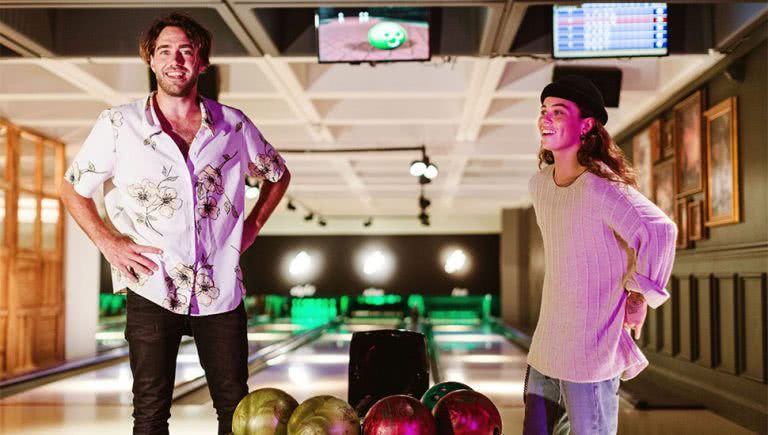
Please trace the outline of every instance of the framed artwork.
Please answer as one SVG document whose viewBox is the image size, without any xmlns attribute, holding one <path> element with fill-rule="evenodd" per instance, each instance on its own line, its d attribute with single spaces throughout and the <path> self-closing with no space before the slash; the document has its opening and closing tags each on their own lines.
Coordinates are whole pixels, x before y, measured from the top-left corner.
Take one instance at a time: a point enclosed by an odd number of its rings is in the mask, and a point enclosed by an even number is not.
<svg viewBox="0 0 768 435">
<path fill-rule="evenodd" d="M 664 160 L 674 156 L 675 152 L 674 131 L 674 117 L 671 117 L 662 123 L 661 130 L 661 140 L 659 154 L 659 159 Z"/>
<path fill-rule="evenodd" d="M 706 147 L 708 180 L 707 195 L 707 213 L 706 226 L 713 226 L 736 223 L 740 222 L 739 209 L 738 141 L 737 106 L 736 97 L 732 97 L 705 111 L 706 121 L 707 143 Z"/>
<path fill-rule="evenodd" d="M 689 239 L 688 240 L 687 209 L 686 198 L 681 198 L 676 200 L 675 205 L 675 221 L 678 227 L 678 234 L 676 246 L 677 248 L 684 249 L 688 247 Z"/>
<path fill-rule="evenodd" d="M 704 190 L 705 178 L 703 156 L 704 148 L 703 144 L 702 111 L 703 95 L 702 91 L 698 91 L 677 105 L 673 109 L 674 128 L 673 139 L 675 146 L 675 152 L 677 164 L 677 197 L 684 197 Z"/>
<path fill-rule="evenodd" d="M 649 127 L 634 136 L 632 141 L 633 157 L 633 166 L 637 173 L 638 190 L 648 198 L 653 198 L 653 163 L 658 160 L 659 148 L 660 121 L 656 120 Z"/>
<path fill-rule="evenodd" d="M 653 200 L 662 211 L 673 220 L 675 219 L 675 159 L 670 159 L 655 165 L 653 171 Z"/>
<path fill-rule="evenodd" d="M 688 240 L 693 241 L 703 240 L 706 236 L 706 228 L 704 224 L 704 208 L 702 199 L 701 200 L 693 201 L 687 204 L 687 218 Z"/>
</svg>

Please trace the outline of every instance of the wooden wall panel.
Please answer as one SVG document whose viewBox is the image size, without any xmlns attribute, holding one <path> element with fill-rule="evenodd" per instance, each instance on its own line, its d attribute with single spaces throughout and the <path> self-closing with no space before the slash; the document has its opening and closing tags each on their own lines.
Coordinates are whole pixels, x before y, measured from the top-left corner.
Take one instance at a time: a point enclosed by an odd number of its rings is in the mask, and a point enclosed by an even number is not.
<svg viewBox="0 0 768 435">
<path fill-rule="evenodd" d="M 696 284 L 697 304 L 697 314 L 696 318 L 697 326 L 697 350 L 698 356 L 697 360 L 698 364 L 704 367 L 711 368 L 714 366 L 714 357 L 713 346 L 714 332 L 713 299 L 713 295 L 711 283 L 711 278 L 709 274 L 694 275 Z"/>
<path fill-rule="evenodd" d="M 730 374 L 737 374 L 737 334 L 736 311 L 737 307 L 736 296 L 735 275 L 729 274 L 723 274 L 721 275 L 715 275 L 715 282 L 717 283 L 718 321 L 716 341 L 718 350 L 717 354 L 718 358 L 716 362 L 717 369 Z"/>
<path fill-rule="evenodd" d="M 645 348 L 655 352 L 661 348 L 661 345 L 659 337 L 660 313 L 659 309 L 649 309 L 643 333 L 646 337 Z"/>
<path fill-rule="evenodd" d="M 688 361 L 693 361 L 696 357 L 696 342 L 694 338 L 696 331 L 696 325 L 694 323 L 695 295 L 693 291 L 691 277 L 682 277 L 678 282 L 678 287 L 679 329 L 677 335 L 679 338 L 679 357 Z"/>
<path fill-rule="evenodd" d="M 25 256 L 18 255 L 14 264 L 13 276 L 11 280 L 11 300 L 14 306 L 13 310 L 25 310 L 32 309 L 40 305 L 43 291 L 40 279 L 42 272 L 42 263 L 37 258 L 24 255 Z"/>
<path fill-rule="evenodd" d="M 34 339 L 34 347 L 32 350 L 32 357 L 33 361 L 36 366 L 43 366 L 48 365 L 54 362 L 58 359 L 57 351 L 58 347 L 57 343 L 59 330 L 58 324 L 59 310 L 54 309 L 48 310 L 40 310 L 39 314 L 35 317 L 34 328 L 35 332 Z"/>
<path fill-rule="evenodd" d="M 679 279 L 673 276 L 669 290 L 670 294 L 670 299 L 660 307 L 663 319 L 662 324 L 662 334 L 663 340 L 661 350 L 663 354 L 671 356 L 677 355 L 679 351 L 679 307 L 680 303 L 679 298 Z"/>
<path fill-rule="evenodd" d="M 738 359 L 740 363 L 739 371 L 743 377 L 760 382 L 766 382 L 766 339 L 768 324 L 768 318 L 766 318 L 766 273 L 758 274 L 740 275 L 738 288 L 740 304 L 739 326 L 741 341 L 739 348 L 740 352 Z"/>
</svg>

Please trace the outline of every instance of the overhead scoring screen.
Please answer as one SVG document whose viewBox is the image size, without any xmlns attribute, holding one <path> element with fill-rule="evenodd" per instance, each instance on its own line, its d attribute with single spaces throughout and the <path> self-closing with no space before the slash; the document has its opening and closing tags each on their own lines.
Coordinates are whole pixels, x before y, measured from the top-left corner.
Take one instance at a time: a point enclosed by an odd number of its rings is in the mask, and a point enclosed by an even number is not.
<svg viewBox="0 0 768 435">
<path fill-rule="evenodd" d="M 566 5 L 553 5 L 553 57 L 558 58 L 628 57 L 639 56 L 663 56 L 668 54 L 667 3 L 585 3 L 580 6 Z"/>
<path fill-rule="evenodd" d="M 355 8 L 319 8 L 315 17 L 315 25 L 317 29 L 318 55 L 320 62 L 370 62 L 430 60 L 429 33 L 429 13 L 427 8 L 403 7 L 372 7 L 363 9 Z"/>
</svg>

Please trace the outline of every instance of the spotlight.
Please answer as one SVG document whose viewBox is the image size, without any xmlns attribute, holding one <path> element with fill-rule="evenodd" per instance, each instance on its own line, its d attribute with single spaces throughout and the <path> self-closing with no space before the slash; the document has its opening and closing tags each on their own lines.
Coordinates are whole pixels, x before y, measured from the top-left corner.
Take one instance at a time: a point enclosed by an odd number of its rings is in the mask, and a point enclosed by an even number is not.
<svg viewBox="0 0 768 435">
<path fill-rule="evenodd" d="M 431 180 L 437 177 L 439 171 L 438 170 L 437 166 L 431 163 L 429 163 L 425 170 L 423 174 L 424 176 L 425 177 Z"/>
<path fill-rule="evenodd" d="M 295 211 L 296 210 L 296 206 L 293 204 L 291 200 L 289 200 L 287 204 L 287 209 L 291 211 Z"/>
<path fill-rule="evenodd" d="M 370 217 L 364 221 L 363 224 L 364 227 L 370 227 L 372 224 L 372 217 Z"/>
<path fill-rule="evenodd" d="M 416 160 L 411 163 L 410 170 L 410 174 L 413 176 L 422 176 L 426 170 L 427 169 L 427 165 L 424 161 L 418 160 Z"/>
<path fill-rule="evenodd" d="M 432 180 L 423 175 L 422 175 L 418 178 L 419 180 L 419 184 L 421 184 L 422 185 L 431 183 Z"/>
<path fill-rule="evenodd" d="M 314 214 L 313 212 L 309 212 L 304 218 L 305 221 L 310 221 L 314 218 Z"/>
<path fill-rule="evenodd" d="M 423 196 L 420 196 L 419 199 L 419 205 L 421 209 L 425 209 L 431 205 L 431 201 Z"/>
<path fill-rule="evenodd" d="M 324 219 L 324 218 L 321 217 L 319 218 L 318 219 L 318 224 L 323 227 L 324 227 L 328 224 L 327 223 Z"/>
</svg>

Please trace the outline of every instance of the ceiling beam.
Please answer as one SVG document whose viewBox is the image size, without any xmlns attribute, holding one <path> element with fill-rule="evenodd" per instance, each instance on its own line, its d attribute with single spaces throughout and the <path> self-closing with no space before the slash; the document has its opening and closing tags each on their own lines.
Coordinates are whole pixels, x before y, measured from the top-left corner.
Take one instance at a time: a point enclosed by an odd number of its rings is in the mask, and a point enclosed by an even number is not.
<svg viewBox="0 0 768 435">
<path fill-rule="evenodd" d="M 457 141 L 473 142 L 477 140 L 482 123 L 494 97 L 496 89 L 506 67 L 507 59 L 500 57 L 479 59 L 473 72 L 462 117 L 456 137 Z"/>
<path fill-rule="evenodd" d="M 233 6 L 229 0 L 224 0 L 224 3 L 219 5 L 215 8 L 223 20 L 228 26 L 238 40 L 246 50 L 250 56 L 260 56 L 263 54 L 263 50 L 255 41 L 252 34 L 248 30 L 248 28 L 243 21 L 241 16 L 237 13 L 237 9 Z"/>
<path fill-rule="evenodd" d="M 322 118 L 306 93 L 304 87 L 291 66 L 280 59 L 265 54 L 257 64 L 271 83 L 284 97 L 288 105 L 300 119 L 304 121 L 309 134 L 314 141 L 322 143 L 334 143 L 334 138 L 329 128 L 322 124 Z"/>
<path fill-rule="evenodd" d="M 505 10 L 505 14 L 493 48 L 493 53 L 502 54 L 509 52 L 512 45 L 519 30 L 520 26 L 527 11 L 529 5 L 523 4 L 517 1 L 508 0 Z"/>
<path fill-rule="evenodd" d="M 375 211 L 372 205 L 373 199 L 367 189 L 366 185 L 358 175 L 348 159 L 335 159 L 330 162 L 332 166 L 346 182 L 348 187 L 360 200 L 366 212 L 372 213 Z"/>
</svg>

